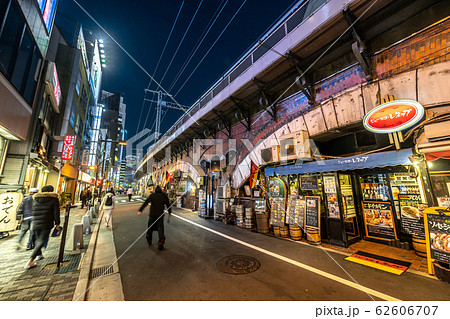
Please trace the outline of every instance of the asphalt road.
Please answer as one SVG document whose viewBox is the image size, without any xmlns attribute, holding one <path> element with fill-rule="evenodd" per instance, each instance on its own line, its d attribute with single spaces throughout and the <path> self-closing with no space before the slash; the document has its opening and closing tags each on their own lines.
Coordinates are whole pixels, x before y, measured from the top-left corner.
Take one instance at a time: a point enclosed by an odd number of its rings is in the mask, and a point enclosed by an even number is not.
<svg viewBox="0 0 450 319">
<path fill-rule="evenodd" d="M 113 215 L 114 238 L 124 292 L 125 300 L 176 301 L 244 301 L 248 300 L 297 301 L 345 301 L 396 300 L 447 300 L 450 293 L 450 285 L 436 280 L 409 273 L 405 273 L 399 276 L 346 261 L 343 254 L 328 252 L 312 246 L 268 236 L 209 219 L 202 219 L 195 213 L 175 208 L 169 224 L 165 215 L 165 231 L 167 239 L 164 250 L 159 251 L 155 244 L 149 247 L 145 239 L 148 215 L 148 207 L 142 216 L 136 215 L 141 202 L 120 203 Z M 235 255 L 244 255 L 257 259 L 260 263 L 260 268 L 252 273 L 236 275 L 225 273 L 217 269 L 216 263 L 223 258 Z M 156 243 L 157 232 L 153 232 L 153 239 Z"/>
</svg>

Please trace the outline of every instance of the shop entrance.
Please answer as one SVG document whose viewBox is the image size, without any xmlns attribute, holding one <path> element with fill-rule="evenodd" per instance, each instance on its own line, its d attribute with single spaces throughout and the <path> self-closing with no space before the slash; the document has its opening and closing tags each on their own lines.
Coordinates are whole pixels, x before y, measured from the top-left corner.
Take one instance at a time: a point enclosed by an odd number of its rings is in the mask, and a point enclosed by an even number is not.
<svg viewBox="0 0 450 319">
<path fill-rule="evenodd" d="M 355 190 L 354 175 L 347 173 L 323 173 L 323 183 L 324 197 L 327 208 L 326 222 L 328 231 L 328 237 L 331 244 L 346 247 L 361 239 L 360 225 L 358 223 L 357 208 L 355 204 Z"/>
</svg>

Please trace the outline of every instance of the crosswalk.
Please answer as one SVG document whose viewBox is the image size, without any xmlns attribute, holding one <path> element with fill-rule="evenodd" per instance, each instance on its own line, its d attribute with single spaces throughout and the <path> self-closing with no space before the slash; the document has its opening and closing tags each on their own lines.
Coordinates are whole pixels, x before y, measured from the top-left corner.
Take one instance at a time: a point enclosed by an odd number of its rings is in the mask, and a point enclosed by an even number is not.
<svg viewBox="0 0 450 319">
<path fill-rule="evenodd" d="M 121 198 L 117 199 L 116 198 L 116 203 L 119 204 L 131 203 L 135 202 L 133 203 L 140 202 L 144 202 L 144 199 L 140 198 L 133 198 L 129 201 L 128 202 L 128 198 L 124 199 L 119 199 Z"/>
</svg>

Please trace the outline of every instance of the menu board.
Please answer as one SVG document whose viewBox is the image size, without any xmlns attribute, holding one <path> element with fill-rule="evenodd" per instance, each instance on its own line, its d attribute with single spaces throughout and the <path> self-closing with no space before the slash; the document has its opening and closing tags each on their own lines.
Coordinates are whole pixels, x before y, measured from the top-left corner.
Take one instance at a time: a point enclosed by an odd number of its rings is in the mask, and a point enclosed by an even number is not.
<svg viewBox="0 0 450 319">
<path fill-rule="evenodd" d="M 294 195 L 290 195 L 288 201 L 288 207 L 286 213 L 286 223 L 292 225 L 298 226 L 303 228 L 304 226 L 304 219 L 306 208 L 306 203 L 305 199 L 301 196 Z"/>
<path fill-rule="evenodd" d="M 392 214 L 392 208 L 390 203 L 382 202 L 368 202 L 363 202 L 364 217 L 364 221 L 366 232 L 367 237 L 377 238 L 382 239 L 395 239 L 396 237 L 395 227 Z"/>
<path fill-rule="evenodd" d="M 267 189 L 267 193 L 269 197 L 274 198 L 286 198 L 286 188 L 285 184 L 281 179 L 277 178 L 271 178 L 268 183 Z"/>
<path fill-rule="evenodd" d="M 333 176 L 325 176 L 323 177 L 324 189 L 325 193 L 336 193 L 336 186 L 335 177 Z"/>
<path fill-rule="evenodd" d="M 313 227 L 320 228 L 320 197 L 316 196 L 306 196 L 306 207 L 305 212 L 306 216 L 305 221 L 306 226 L 310 226 Z"/>
<path fill-rule="evenodd" d="M 284 198 L 271 198 L 270 201 L 271 214 L 270 215 L 270 224 L 274 226 L 283 227 L 285 226 L 285 222 L 286 210 L 285 208 L 286 202 Z"/>
<path fill-rule="evenodd" d="M 429 241 L 431 256 L 432 259 L 435 259 L 443 262 L 450 263 L 450 216 L 444 215 L 427 214 L 427 222 L 429 234 Z"/>
<path fill-rule="evenodd" d="M 422 237 L 425 237 L 425 233 L 423 213 L 424 206 L 421 202 L 421 195 L 403 194 L 398 194 L 398 199 L 400 204 L 401 218 L 401 222 L 402 228 L 406 233 Z"/>
<path fill-rule="evenodd" d="M 438 206 L 441 207 L 450 207 L 450 198 L 448 197 L 437 197 L 438 202 Z"/>
<path fill-rule="evenodd" d="M 289 191 L 290 195 L 298 195 L 298 176 L 296 175 L 290 175 L 289 178 Z"/>
<path fill-rule="evenodd" d="M 317 190 L 319 189 L 318 185 L 318 181 L 317 176 L 313 175 L 306 175 L 300 177 L 300 188 L 303 190 Z"/>
</svg>

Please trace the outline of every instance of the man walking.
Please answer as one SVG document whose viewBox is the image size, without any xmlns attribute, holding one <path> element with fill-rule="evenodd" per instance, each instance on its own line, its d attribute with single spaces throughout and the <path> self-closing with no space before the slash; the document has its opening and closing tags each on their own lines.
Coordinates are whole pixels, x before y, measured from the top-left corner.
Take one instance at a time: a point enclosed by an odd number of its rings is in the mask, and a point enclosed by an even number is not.
<svg viewBox="0 0 450 319">
<path fill-rule="evenodd" d="M 20 249 L 20 245 L 24 237 L 28 230 L 30 230 L 29 238 L 27 246 L 27 250 L 30 250 L 34 248 L 34 233 L 31 229 L 32 218 L 33 216 L 32 211 L 33 195 L 40 191 L 36 188 L 30 188 L 28 196 L 24 198 L 18 209 L 18 215 L 21 215 L 20 233 L 19 236 L 17 249 Z"/>
<path fill-rule="evenodd" d="M 169 219 L 171 212 L 171 207 L 169 199 L 167 195 L 163 193 L 160 187 L 156 186 L 154 193 L 150 195 L 139 209 L 138 214 L 140 216 L 145 207 L 149 204 L 151 204 L 149 217 L 147 234 L 146 238 L 149 245 L 151 245 L 152 241 L 152 232 L 157 229 L 159 237 L 158 249 L 162 250 L 166 238 L 164 234 L 164 206 L 166 206 L 169 214 Z"/>
<path fill-rule="evenodd" d="M 87 194 L 87 190 L 88 189 L 84 188 L 80 195 L 81 203 L 81 209 L 83 209 L 86 204 Z"/>
<path fill-rule="evenodd" d="M 100 206 L 99 211 L 104 211 L 105 217 L 105 226 L 109 228 L 109 224 L 114 208 L 115 210 L 115 195 L 114 190 L 112 187 L 109 192 L 106 193 L 104 197 Z"/>
<path fill-rule="evenodd" d="M 43 259 L 42 249 L 54 225 L 56 225 L 56 229 L 60 229 L 60 215 L 58 194 L 53 192 L 54 190 L 53 186 L 47 185 L 42 188 L 42 192 L 36 193 L 33 197 L 33 202 L 32 206 L 33 218 L 31 228 L 34 232 L 36 240 L 35 247 L 29 260 L 25 266 L 28 269 L 36 266 L 35 260 Z"/>
<path fill-rule="evenodd" d="M 128 199 L 129 203 L 133 195 L 133 190 L 131 187 L 127 190 Z"/>
</svg>

